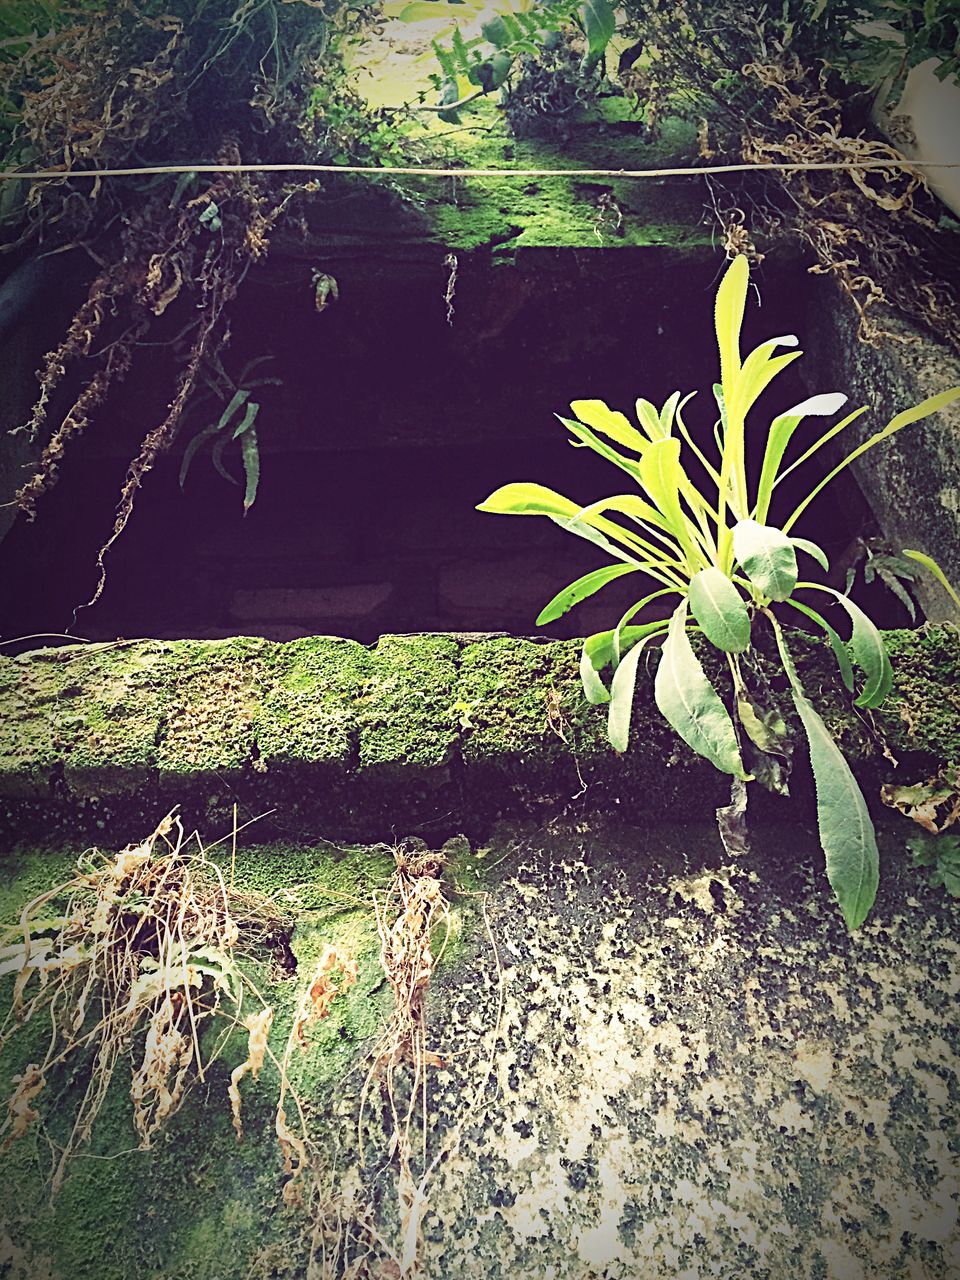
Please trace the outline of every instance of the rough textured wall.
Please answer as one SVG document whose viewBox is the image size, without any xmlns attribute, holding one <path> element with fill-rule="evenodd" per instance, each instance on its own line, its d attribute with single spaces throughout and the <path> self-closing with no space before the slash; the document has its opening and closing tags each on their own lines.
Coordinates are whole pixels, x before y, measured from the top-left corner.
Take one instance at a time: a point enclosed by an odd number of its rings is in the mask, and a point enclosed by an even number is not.
<svg viewBox="0 0 960 1280">
<path fill-rule="evenodd" d="M 434 1058 L 426 1099 L 426 1164 L 445 1151 L 422 1186 L 421 1276 L 604 1280 L 796 1277 L 801 1280 L 949 1280 L 960 1267 L 958 1156 L 960 1108 L 957 905 L 906 865 L 904 823 L 884 836 L 881 894 L 869 922 L 852 938 L 845 934 L 825 885 L 815 844 L 797 830 L 759 835 L 749 856 L 731 864 L 712 829 L 696 825 L 627 826 L 583 822 L 502 824 L 483 842 L 447 841 L 443 891 L 453 915 L 453 938 L 431 984 L 425 1041 Z M 3 1212 L 0 1261 L 11 1280 L 246 1280 L 304 1276 L 319 1201 L 308 1211 L 283 1207 L 284 1166 L 271 1129 L 276 1073 L 243 1084 L 245 1139 L 238 1145 L 229 1122 L 226 1075 L 243 1051 L 237 1043 L 150 1152 L 136 1152 L 121 1070 L 87 1157 L 79 1159 L 53 1207 L 44 1200 L 43 1179 L 50 1153 L 42 1137 L 28 1136 L 0 1157 Z M 380 1239 L 362 1276 L 396 1276 L 383 1257 L 402 1254 L 401 1185 L 381 1080 L 365 1090 L 369 1055 L 389 1007 L 370 902 L 392 873 L 390 850 L 244 846 L 241 837 L 237 884 L 284 892 L 295 911 L 296 975 L 260 981 L 279 1011 L 275 1033 L 279 1050 L 295 1003 L 323 941 L 353 950 L 360 981 L 309 1034 L 292 1067 L 317 1143 L 316 1166 L 326 1204 L 347 1223 L 365 1219 Z M 5 857 L 4 919 L 70 864 L 71 852 L 21 852 Z M 4 1090 L 24 1048 L 15 1036 L 0 1059 Z M 414 1177 L 419 1178 L 422 1099 L 414 1108 Z M 56 1102 L 65 1111 L 77 1086 L 67 1079 Z M 358 1118 L 366 1149 L 358 1155 Z"/>
<path fill-rule="evenodd" d="M 69 646 L 0 659 L 0 794 L 6 831 L 88 830 L 137 815 L 153 825 L 177 801 L 194 822 L 228 815 L 236 802 L 244 819 L 277 807 L 302 831 L 376 839 L 392 822 L 433 832 L 486 822 L 503 813 L 543 813 L 575 800 L 582 810 L 617 808 L 622 815 L 659 815 L 694 794 L 702 818 L 725 799 L 723 776 L 688 750 L 657 713 L 652 696 L 653 652 L 637 687 L 631 752 L 617 756 L 606 737 L 606 708 L 585 703 L 578 673 L 578 642 L 543 643 L 508 637 L 384 636 L 373 650 L 343 639 L 318 637 L 282 643 L 245 639 Z M 887 633 L 896 677 L 894 694 L 869 722 L 853 712 L 829 651 L 799 634 L 793 642 L 809 691 L 849 758 L 874 784 L 881 774 L 913 783 L 934 765 L 960 758 L 960 638 L 954 627 Z M 774 815 L 790 822 L 796 811 L 771 797 Z M 798 798 L 810 797 L 802 765 L 796 773 Z M 710 672 L 721 677 L 716 655 L 704 654 Z M 903 761 L 899 776 L 884 748 Z"/>
<path fill-rule="evenodd" d="M 955 586 L 960 577 L 960 410 L 956 402 L 927 421 L 907 427 L 854 464 L 857 481 L 892 549 L 912 548 L 933 556 Z M 817 371 L 817 390 L 839 390 L 849 395 L 851 408 L 866 404 L 871 411 L 844 433 L 844 453 L 880 429 L 896 414 L 960 382 L 960 361 L 945 344 L 892 315 L 882 321 L 891 336 L 876 348 L 857 340 L 857 318 L 849 307 L 837 305 L 837 293 L 824 284 L 823 324 L 811 335 L 810 349 Z M 916 595 L 928 618 L 958 620 L 957 608 L 934 579 L 925 573 L 916 583 Z"/>
</svg>

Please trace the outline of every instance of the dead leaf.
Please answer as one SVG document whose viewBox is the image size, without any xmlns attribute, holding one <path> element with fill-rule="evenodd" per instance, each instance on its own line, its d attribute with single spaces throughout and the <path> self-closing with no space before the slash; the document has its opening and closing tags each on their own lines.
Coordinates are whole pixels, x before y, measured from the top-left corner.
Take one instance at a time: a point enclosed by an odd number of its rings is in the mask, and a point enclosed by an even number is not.
<svg viewBox="0 0 960 1280">
<path fill-rule="evenodd" d="M 8 1110 L 11 1129 L 1 1149 L 6 1150 L 11 1143 L 24 1136 L 32 1124 L 39 1118 L 38 1113 L 30 1104 L 46 1085 L 46 1081 L 38 1064 L 29 1064 L 22 1074 L 13 1076 L 12 1081 L 17 1087 L 8 1104 Z"/>
<path fill-rule="evenodd" d="M 248 1015 L 243 1024 L 248 1033 L 248 1054 L 246 1059 L 232 1071 L 228 1090 L 228 1095 L 231 1105 L 232 1121 L 238 1141 L 242 1141 L 241 1104 L 239 1083 L 248 1072 L 256 1079 L 263 1065 L 268 1042 L 268 1037 L 274 1015 L 273 1007 L 265 1007 L 259 1012 Z"/>
<path fill-rule="evenodd" d="M 944 771 L 924 782 L 908 786 L 884 785 L 881 789 L 881 799 L 884 804 L 896 809 L 931 833 L 936 834 L 946 830 L 960 819 L 960 772 L 951 777 Z"/>
</svg>

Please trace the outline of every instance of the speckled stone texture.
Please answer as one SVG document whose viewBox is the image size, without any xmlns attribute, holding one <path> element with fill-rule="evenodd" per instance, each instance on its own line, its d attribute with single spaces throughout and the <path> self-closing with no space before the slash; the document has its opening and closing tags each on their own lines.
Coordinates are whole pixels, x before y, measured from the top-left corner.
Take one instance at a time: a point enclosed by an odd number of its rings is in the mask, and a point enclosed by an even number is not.
<svg viewBox="0 0 960 1280">
<path fill-rule="evenodd" d="M 642 1280 L 648 1277 L 867 1280 L 960 1275 L 960 1111 L 957 905 L 906 866 L 903 827 L 886 835 L 881 897 L 865 928 L 847 937 L 831 905 L 813 841 L 769 832 L 756 838 L 751 858 L 731 865 L 711 830 L 673 826 L 640 831 L 505 831 L 495 845 L 502 878 L 491 892 L 489 914 L 507 991 L 494 1054 L 495 1089 L 438 1176 L 425 1223 L 429 1276 Z M 472 965 L 446 980 L 431 1023 L 442 1046 L 469 1043 L 497 1021 L 489 954 L 481 949 Z M 445 1079 L 443 1108 L 452 1119 L 470 1096 L 454 1073 Z"/>
<path fill-rule="evenodd" d="M 79 1159 L 53 1206 L 42 1183 L 50 1151 L 35 1133 L 0 1155 L 0 1273 L 12 1280 L 359 1280 L 397 1280 L 389 1258 L 403 1256 L 405 1206 L 422 1210 L 422 1238 L 409 1277 L 432 1280 L 952 1280 L 960 1271 L 960 1031 L 957 1014 L 960 906 L 907 862 L 905 821 L 883 831 L 881 894 L 865 927 L 848 936 L 826 885 L 815 840 L 800 828 L 756 831 L 749 855 L 731 863 L 711 826 L 670 824 L 644 827 L 582 822 L 501 824 L 483 844 L 456 837 L 446 841 L 443 886 L 452 926 L 427 999 L 424 1042 L 432 1063 L 411 1112 L 413 1188 L 401 1180 L 383 1075 L 370 1079 L 371 1055 L 390 1005 L 370 902 L 392 875 L 391 850 L 244 846 L 237 855 L 238 886 L 280 892 L 294 907 L 297 975 L 261 979 L 268 999 L 279 1009 L 274 1048 L 279 1051 L 313 960 L 329 941 L 358 958 L 358 980 L 294 1055 L 290 1072 L 306 1107 L 323 1204 L 343 1226 L 366 1222 L 366 1270 L 308 1270 L 317 1199 L 293 1211 L 282 1204 L 283 1164 L 273 1131 L 276 1075 L 244 1085 L 245 1142 L 238 1144 L 230 1124 L 225 1084 L 242 1048 L 228 1053 L 148 1153 L 135 1151 L 122 1067 L 86 1159 Z M 5 857 L 0 899 L 3 921 L 71 861 L 68 854 Z M 5 1091 L 23 1048 L 15 1037 L 0 1058 L 0 1086 Z M 410 1095 L 410 1070 L 401 1060 L 392 1072 L 401 1118 Z M 69 1084 L 44 1103 L 69 1106 Z"/>
</svg>

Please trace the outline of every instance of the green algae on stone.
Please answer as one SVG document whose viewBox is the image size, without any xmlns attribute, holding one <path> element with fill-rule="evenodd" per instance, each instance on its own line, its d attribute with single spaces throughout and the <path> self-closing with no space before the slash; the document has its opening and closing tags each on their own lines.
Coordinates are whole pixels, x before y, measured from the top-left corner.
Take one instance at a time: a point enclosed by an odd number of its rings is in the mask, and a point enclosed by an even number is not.
<svg viewBox="0 0 960 1280">
<path fill-rule="evenodd" d="M 266 641 L 249 637 L 214 641 L 183 641 L 171 646 L 166 661 L 155 668 L 155 678 L 163 682 L 164 721 L 157 755 L 161 781 L 169 786 L 217 775 L 228 777 L 243 773 L 254 762 L 254 726 L 266 677 L 263 660 L 271 648 Z"/>
<path fill-rule="evenodd" d="M 455 710 L 459 646 L 452 637 L 431 634 L 411 636 L 383 635 L 373 652 L 368 677 L 356 709 L 360 733 L 360 769 L 365 772 L 374 771 L 383 778 L 401 771 L 406 778 L 427 777 L 445 772 L 455 752 L 459 734 Z"/>
<path fill-rule="evenodd" d="M 343 774 L 354 764 L 357 749 L 354 705 L 370 669 L 370 651 L 353 641 L 331 637 L 313 637 L 272 647 L 268 661 L 270 683 L 257 710 L 253 727 L 259 759 L 265 768 L 289 769 L 307 765 L 338 776 Z"/>
</svg>

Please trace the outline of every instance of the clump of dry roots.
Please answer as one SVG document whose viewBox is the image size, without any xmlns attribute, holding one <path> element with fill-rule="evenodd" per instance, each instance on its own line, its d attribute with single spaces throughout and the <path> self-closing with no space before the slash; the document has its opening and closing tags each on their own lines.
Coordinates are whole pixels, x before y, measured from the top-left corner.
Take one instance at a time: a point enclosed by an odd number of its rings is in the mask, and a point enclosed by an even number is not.
<svg viewBox="0 0 960 1280">
<path fill-rule="evenodd" d="M 828 89 L 825 70 L 816 79 L 794 58 L 775 62 L 746 64 L 742 72 L 756 81 L 771 107 L 763 128 L 753 125 L 742 139 L 742 157 L 752 163 L 846 163 L 852 167 L 842 171 L 803 170 L 783 173 L 779 179 L 783 195 L 778 201 L 779 215 L 766 218 L 768 231 L 787 226 L 808 243 L 817 255 L 816 273 L 832 275 L 857 310 L 860 339 L 874 345 L 881 338 L 899 337 L 883 328 L 872 309 L 883 302 L 923 324 L 960 351 L 960 314 L 956 294 L 945 279 L 933 239 L 937 232 L 936 208 L 921 172 L 904 165 L 902 155 L 890 144 L 844 128 L 841 106 Z"/>
<path fill-rule="evenodd" d="M 73 1108 L 65 1136 L 56 1141 L 44 1125 L 52 1154 L 52 1192 L 60 1188 L 71 1158 L 89 1141 L 121 1058 L 130 1057 L 133 1117 L 140 1148 L 148 1148 L 159 1129 L 181 1107 L 193 1081 L 202 1081 L 237 1026 L 247 1030 L 248 1059 L 233 1072 L 228 1093 L 238 1137 L 241 1131 L 239 1083 L 247 1073 L 256 1077 L 264 1061 L 273 1014 L 237 961 L 242 953 L 276 932 L 281 923 L 271 902 L 233 891 L 196 836 L 186 839 L 179 817 L 170 813 L 146 840 L 111 857 L 92 850 L 80 860 L 77 875 L 31 900 L 0 945 L 0 974 L 15 974 L 12 1004 L 0 1032 L 0 1052 L 19 1027 L 44 1014 L 51 1024 L 46 1054 L 19 1073 L 0 1133 L 5 1147 L 24 1136 L 42 1117 L 37 1105 L 55 1077 L 83 1064 L 77 1075 L 87 1083 Z"/>
<path fill-rule="evenodd" d="M 0 159 L 8 169 L 49 170 L 57 176 L 31 183 L 12 216 L 6 251 L 37 243 L 44 255 L 83 247 L 99 267 L 62 341 L 43 359 L 35 407 L 20 429 L 46 442 L 34 472 L 15 492 L 12 505 L 32 520 L 40 500 L 57 482 L 64 456 L 87 430 L 94 416 L 150 347 L 165 346 L 175 359 L 168 395 L 158 401 L 156 421 L 142 437 L 122 484 L 111 530 L 98 556 L 99 579 L 87 606 L 96 602 L 105 586 L 104 558 L 127 525 L 144 478 L 172 443 L 205 371 L 229 342 L 229 308 L 250 267 L 266 254 L 272 232 L 295 196 L 317 190 L 317 183 L 249 174 L 102 179 L 73 176 L 108 168 L 177 163 L 187 157 L 227 165 L 266 159 L 330 158 L 370 128 L 344 83 L 340 41 L 366 19 L 363 7 L 330 0 L 170 0 L 159 15 L 153 0 L 122 0 L 118 3 L 49 9 L 49 30 L 0 41 L 0 97 L 9 109 L 0 122 Z M 60 388 L 65 388 L 66 411 L 48 428 L 47 416 Z M 323 103 L 338 104 L 328 121 Z"/>
</svg>

